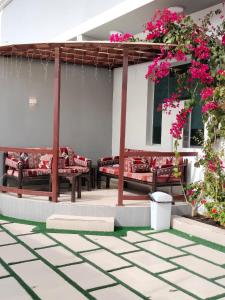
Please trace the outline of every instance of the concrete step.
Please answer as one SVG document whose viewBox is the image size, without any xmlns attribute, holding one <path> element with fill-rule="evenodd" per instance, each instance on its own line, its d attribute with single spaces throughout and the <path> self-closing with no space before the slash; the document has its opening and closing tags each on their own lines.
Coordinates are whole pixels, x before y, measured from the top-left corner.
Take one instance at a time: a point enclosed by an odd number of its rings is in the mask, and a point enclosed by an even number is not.
<svg viewBox="0 0 225 300">
<path fill-rule="evenodd" d="M 64 215 L 58 215 L 54 214 L 47 218 L 46 223 L 46 228 L 49 229 L 62 229 L 69 230 L 90 231 L 99 231 L 110 232 L 114 231 L 114 218 L 112 217 L 96 217 L 86 216 Z"/>
</svg>

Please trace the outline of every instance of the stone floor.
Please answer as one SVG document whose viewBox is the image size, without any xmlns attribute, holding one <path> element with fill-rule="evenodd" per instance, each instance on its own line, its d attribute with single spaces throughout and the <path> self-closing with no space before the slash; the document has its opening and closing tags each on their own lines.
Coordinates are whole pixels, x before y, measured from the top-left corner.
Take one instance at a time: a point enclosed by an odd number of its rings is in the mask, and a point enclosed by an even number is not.
<svg viewBox="0 0 225 300">
<path fill-rule="evenodd" d="M 67 299 L 131 300 L 143 299 L 160 300 L 225 299 L 225 248 L 202 242 L 186 235 L 173 231 L 155 232 L 150 230 L 128 231 L 127 236 L 121 237 L 116 236 L 84 235 L 60 233 L 34 233 L 32 225 L 21 224 L 0 220 L 0 299 Z"/>
</svg>

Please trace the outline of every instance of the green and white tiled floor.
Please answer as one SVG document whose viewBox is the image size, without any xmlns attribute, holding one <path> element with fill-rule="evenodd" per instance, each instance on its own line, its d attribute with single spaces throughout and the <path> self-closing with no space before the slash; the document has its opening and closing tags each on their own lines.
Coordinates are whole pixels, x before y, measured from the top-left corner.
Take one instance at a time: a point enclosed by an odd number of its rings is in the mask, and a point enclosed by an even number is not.
<svg viewBox="0 0 225 300">
<path fill-rule="evenodd" d="M 34 299 L 68 299 L 130 300 L 147 299 L 158 300 L 225 299 L 225 248 L 199 240 L 173 230 L 161 232 L 156 232 L 148 230 L 128 231 L 126 236 L 113 236 L 93 235 L 40 232 L 33 232 L 34 225 L 11 222 L 1 219 L 0 224 L 0 299 L 4 300 L 9 299 L 17 300 Z"/>
</svg>

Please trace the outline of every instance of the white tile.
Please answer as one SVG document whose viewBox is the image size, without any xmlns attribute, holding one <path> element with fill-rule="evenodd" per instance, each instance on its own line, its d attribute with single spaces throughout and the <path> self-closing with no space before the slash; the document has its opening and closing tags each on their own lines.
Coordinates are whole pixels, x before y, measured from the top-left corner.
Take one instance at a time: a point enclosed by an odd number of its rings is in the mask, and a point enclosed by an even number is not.
<svg viewBox="0 0 225 300">
<path fill-rule="evenodd" d="M 225 293 L 225 289 L 205 279 L 199 277 L 185 270 L 180 269 L 178 270 L 173 271 L 160 275 L 161 277 L 166 279 L 172 283 L 185 290 L 199 297 L 204 299 L 216 296 Z"/>
<path fill-rule="evenodd" d="M 42 299 L 71 299 L 82 300 L 87 299 L 71 285 L 68 283 L 59 275 L 41 261 L 34 261 L 13 265 L 11 266 L 13 270 L 17 273 L 28 286 L 32 288 L 35 293 Z"/>
<path fill-rule="evenodd" d="M 183 254 L 185 253 L 181 251 L 173 248 L 169 246 L 163 244 L 157 241 L 147 241 L 149 242 L 138 243 L 138 247 L 140 247 L 158 255 L 162 257 L 167 258 L 178 256 Z"/>
<path fill-rule="evenodd" d="M 116 237 L 110 236 L 103 236 L 87 235 L 87 237 L 97 243 L 106 248 L 107 248 L 116 253 L 120 253 L 138 250 L 138 248 Z"/>
<path fill-rule="evenodd" d="M 177 247 L 181 247 L 194 244 L 194 242 L 178 236 L 174 234 L 172 234 L 168 232 L 160 232 L 162 233 L 157 233 L 150 236 L 154 239 L 156 239 L 172 246 Z"/>
<path fill-rule="evenodd" d="M 6 271 L 6 270 L 1 264 L 0 266 L 0 277 L 6 276 L 9 275 L 8 271 Z"/>
<path fill-rule="evenodd" d="M 14 245 L 9 245 L 0 247 L 0 257 L 7 263 L 12 263 L 24 261 L 34 259 L 37 257 L 32 254 L 32 253 L 23 246 L 19 244 L 12 244 Z"/>
<path fill-rule="evenodd" d="M 8 234 L 9 233 L 4 232 L 0 232 L 0 246 L 8 244 L 16 243 L 17 241 Z"/>
<path fill-rule="evenodd" d="M 143 299 L 141 298 L 129 290 L 124 287 L 120 285 L 116 285 L 118 286 L 109 287 L 104 289 L 97 290 L 91 293 L 91 294 L 95 299 L 100 300 L 120 300 L 118 299 L 125 300 L 139 300 Z"/>
<path fill-rule="evenodd" d="M 220 276 L 225 275 L 225 269 L 209 262 L 207 262 L 199 258 L 193 257 L 195 256 L 188 255 L 188 256 L 176 258 L 171 260 L 180 265 L 190 270 L 207 278 L 215 278 Z"/>
<path fill-rule="evenodd" d="M 147 235 L 148 234 L 150 234 L 154 232 L 154 230 L 142 230 L 138 231 L 139 233 Z"/>
<path fill-rule="evenodd" d="M 127 285 L 136 290 L 142 294 L 147 297 L 152 297 L 156 291 L 159 295 L 162 292 L 169 292 L 172 287 L 168 284 L 148 273 L 136 267 L 132 267 L 132 268 L 123 269 L 116 271 L 112 272 L 113 277 L 114 276 L 123 282 Z"/>
<path fill-rule="evenodd" d="M 215 281 L 218 283 L 224 286 L 225 288 L 225 277 L 223 278 Z"/>
<path fill-rule="evenodd" d="M 52 264 L 56 266 L 62 265 L 79 262 L 82 260 L 69 251 L 61 246 L 56 246 L 54 247 L 47 248 L 36 250 L 36 252 Z"/>
<path fill-rule="evenodd" d="M 0 225 L 7 224 L 11 222 L 4 220 L 0 220 Z"/>
<path fill-rule="evenodd" d="M 0 298 L 6 300 L 25 300 L 32 299 L 30 296 L 22 286 L 12 277 L 8 277 L 0 280 Z"/>
<path fill-rule="evenodd" d="M 141 252 L 136 252 L 123 255 L 123 257 L 127 258 L 127 259 L 141 267 L 145 268 L 145 269 L 154 273 L 160 272 L 176 268 L 176 266 L 160 258 L 159 258 L 152 254 L 148 253 L 144 251 L 139 251 Z"/>
<path fill-rule="evenodd" d="M 114 269 L 119 268 L 126 266 L 128 266 L 132 265 L 121 258 L 103 249 L 101 249 L 99 250 L 93 251 L 85 253 L 82 253 L 82 257 L 83 256 L 87 259 L 101 268 L 106 271 Z"/>
<path fill-rule="evenodd" d="M 76 252 L 85 251 L 91 250 L 99 248 L 99 247 L 92 243 L 88 241 L 84 238 L 77 234 L 69 234 L 53 233 L 48 234 L 55 239 L 68 247 L 72 250 Z"/>
<path fill-rule="evenodd" d="M 51 239 L 43 234 L 41 233 L 36 233 L 38 234 L 34 234 L 19 236 L 18 238 L 30 247 L 34 249 L 37 248 L 45 247 L 47 246 L 56 245 L 56 242 Z"/>
<path fill-rule="evenodd" d="M 125 240 L 132 243 L 146 241 L 150 240 L 150 238 L 146 236 L 144 236 L 135 232 L 129 231 L 128 230 L 127 235 L 126 237 L 121 237 Z"/>
<path fill-rule="evenodd" d="M 193 246 L 185 247 L 183 250 L 200 257 L 221 265 L 225 264 L 225 253 L 220 251 L 218 251 L 203 245 L 195 245 Z"/>
<path fill-rule="evenodd" d="M 8 230 L 12 233 L 16 235 L 32 233 L 32 231 L 35 227 L 34 225 L 30 225 L 15 223 L 11 223 L 3 225 L 2 225 L 4 228 Z"/>
<path fill-rule="evenodd" d="M 60 270 L 65 274 L 72 280 L 82 287 L 83 289 L 87 289 L 99 287 L 115 283 L 115 281 L 94 267 L 90 265 L 87 263 L 82 263 L 80 264 L 67 266 L 65 267 L 61 267 Z"/>
</svg>

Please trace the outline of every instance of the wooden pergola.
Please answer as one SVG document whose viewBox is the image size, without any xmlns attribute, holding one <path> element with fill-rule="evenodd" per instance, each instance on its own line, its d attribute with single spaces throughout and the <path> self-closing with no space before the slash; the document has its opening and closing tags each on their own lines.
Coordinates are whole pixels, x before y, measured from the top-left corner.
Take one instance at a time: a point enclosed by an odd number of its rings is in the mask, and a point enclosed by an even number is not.
<svg viewBox="0 0 225 300">
<path fill-rule="evenodd" d="M 43 61 L 54 61 L 54 105 L 53 128 L 53 144 L 51 149 L 47 148 L 20 148 L 0 146 L 0 152 L 5 152 L 9 151 L 33 153 L 46 153 L 53 155 L 52 178 L 52 192 L 37 191 L 10 187 L 0 186 L 0 191 L 22 194 L 45 196 L 51 197 L 53 202 L 58 202 L 58 165 L 59 143 L 60 113 L 60 98 L 61 76 L 61 63 L 68 63 L 82 65 L 91 65 L 97 67 L 108 68 L 112 69 L 118 67 L 123 67 L 122 84 L 121 107 L 120 150 L 120 159 L 118 193 L 118 205 L 123 205 L 123 200 L 139 200 L 148 199 L 147 196 L 126 196 L 123 194 L 124 166 L 124 161 L 125 157 L 139 155 L 141 153 L 135 151 L 129 152 L 125 152 L 126 115 L 127 97 L 128 66 L 152 61 L 153 59 L 161 54 L 160 48 L 164 44 L 140 43 L 115 43 L 95 41 L 89 42 L 74 42 L 52 43 L 21 44 L 19 45 L 6 45 L 0 47 L 0 56 L 5 57 L 11 57 L 33 59 L 37 59 Z M 146 155 L 150 156 L 156 154 L 152 152 L 142 152 L 142 156 Z M 168 153 L 161 153 L 163 154 L 174 155 L 170 152 Z M 180 155 L 187 156 L 186 152 Z M 174 45 L 166 45 L 169 47 L 174 47 Z M 192 155 L 190 152 L 188 156 Z"/>
</svg>

